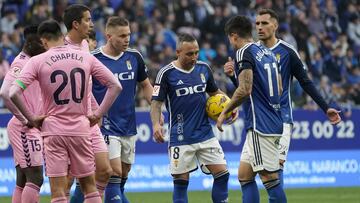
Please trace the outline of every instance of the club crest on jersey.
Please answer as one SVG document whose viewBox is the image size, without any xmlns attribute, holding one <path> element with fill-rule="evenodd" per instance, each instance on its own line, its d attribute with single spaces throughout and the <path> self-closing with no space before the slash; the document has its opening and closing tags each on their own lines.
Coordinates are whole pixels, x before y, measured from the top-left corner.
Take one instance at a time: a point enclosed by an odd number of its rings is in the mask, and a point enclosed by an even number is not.
<svg viewBox="0 0 360 203">
<path fill-rule="evenodd" d="M 276 59 L 279 64 L 280 62 L 280 58 L 281 56 L 278 52 L 276 55 Z"/>
<path fill-rule="evenodd" d="M 131 62 L 128 60 L 126 62 L 128 70 L 132 70 Z"/>
<path fill-rule="evenodd" d="M 14 66 L 13 73 L 15 76 L 19 76 L 21 72 L 21 69 L 19 67 L 15 67 Z"/>
<path fill-rule="evenodd" d="M 178 160 L 174 160 L 174 163 L 175 167 L 178 167 L 178 163 L 179 161 Z"/>
<path fill-rule="evenodd" d="M 202 73 L 201 72 L 200 76 L 203 83 L 206 83 L 206 79 L 204 74 Z"/>
</svg>

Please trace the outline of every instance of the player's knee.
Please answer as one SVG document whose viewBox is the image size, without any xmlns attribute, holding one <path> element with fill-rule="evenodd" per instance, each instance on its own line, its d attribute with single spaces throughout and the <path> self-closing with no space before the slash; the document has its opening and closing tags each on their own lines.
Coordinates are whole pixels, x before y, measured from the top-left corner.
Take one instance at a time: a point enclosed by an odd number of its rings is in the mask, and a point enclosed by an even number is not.
<svg viewBox="0 0 360 203">
<path fill-rule="evenodd" d="M 250 174 L 245 171 L 243 171 L 239 170 L 238 176 L 238 180 L 249 180 L 253 178 L 251 174 Z"/>
<path fill-rule="evenodd" d="M 115 166 L 117 167 L 112 167 L 112 175 L 116 176 L 120 176 L 121 178 L 122 174 L 122 170 L 121 166 Z"/>
<path fill-rule="evenodd" d="M 32 167 L 34 168 L 29 168 L 25 169 L 25 173 L 27 182 L 30 182 L 40 187 L 42 186 L 44 180 L 42 171 L 42 167 Z"/>
<path fill-rule="evenodd" d="M 97 170 L 96 173 L 97 181 L 100 177 L 100 179 L 105 181 L 106 179 L 106 181 L 113 175 L 113 171 L 111 167 L 105 167 L 101 170 Z"/>
<path fill-rule="evenodd" d="M 97 189 L 96 190 L 95 180 L 93 176 L 92 174 L 92 176 L 82 177 L 84 178 L 79 178 L 80 187 L 81 187 L 83 193 L 86 194 L 96 191 Z"/>
<path fill-rule="evenodd" d="M 35 174 L 31 175 L 31 177 L 27 177 L 27 182 L 30 182 L 40 187 L 42 186 L 44 179 L 42 174 Z"/>
</svg>

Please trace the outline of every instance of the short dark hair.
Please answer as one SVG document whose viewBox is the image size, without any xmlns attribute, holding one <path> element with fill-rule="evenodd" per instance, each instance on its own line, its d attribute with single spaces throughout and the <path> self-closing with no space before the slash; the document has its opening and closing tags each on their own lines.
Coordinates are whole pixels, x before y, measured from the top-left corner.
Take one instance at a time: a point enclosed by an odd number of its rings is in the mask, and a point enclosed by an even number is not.
<svg viewBox="0 0 360 203">
<path fill-rule="evenodd" d="M 72 29 L 72 25 L 73 21 L 76 21 L 80 23 L 83 16 L 84 12 L 89 11 L 89 12 L 91 11 L 87 6 L 80 4 L 74 4 L 69 6 L 65 9 L 64 14 L 63 20 L 66 27 L 69 32 Z"/>
<path fill-rule="evenodd" d="M 26 39 L 29 35 L 37 35 L 38 26 L 36 25 L 28 25 L 30 26 L 26 26 L 24 29 L 23 34 L 25 41 Z"/>
<path fill-rule="evenodd" d="M 106 28 L 110 27 L 121 26 L 129 26 L 129 21 L 126 19 L 122 17 L 117 16 L 113 16 L 109 18 L 108 19 L 106 24 Z"/>
<path fill-rule="evenodd" d="M 269 14 L 271 18 L 273 18 L 278 22 L 279 22 L 279 18 L 275 11 L 271 9 L 261 9 L 258 11 L 258 15 L 262 15 Z"/>
<path fill-rule="evenodd" d="M 245 16 L 241 15 L 238 15 L 231 18 L 226 22 L 225 27 L 225 32 L 228 36 L 229 35 L 233 33 L 237 34 L 239 37 L 244 38 L 252 37 L 252 24 L 250 20 L 250 19 Z"/>
<path fill-rule="evenodd" d="M 178 41 L 177 39 L 178 43 L 177 41 L 178 47 L 181 43 L 186 42 L 192 42 L 196 41 L 196 39 L 193 35 L 185 33 L 180 33 L 182 34 L 178 34 Z"/>
<path fill-rule="evenodd" d="M 38 30 L 37 32 L 40 38 L 44 38 L 50 40 L 56 40 L 63 36 L 60 25 L 59 25 L 57 21 L 53 20 L 48 20 L 44 21 L 39 25 Z"/>
</svg>

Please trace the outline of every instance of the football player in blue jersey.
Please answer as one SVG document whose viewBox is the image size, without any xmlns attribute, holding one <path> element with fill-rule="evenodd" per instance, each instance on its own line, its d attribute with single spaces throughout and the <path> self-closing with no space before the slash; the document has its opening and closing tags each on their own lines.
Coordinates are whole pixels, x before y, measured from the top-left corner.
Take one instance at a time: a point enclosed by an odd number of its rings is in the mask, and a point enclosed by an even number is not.
<svg viewBox="0 0 360 203">
<path fill-rule="evenodd" d="M 278 16 L 272 9 L 263 9 L 258 12 L 256 19 L 256 28 L 258 37 L 262 44 L 271 49 L 275 55 L 279 64 L 281 75 L 283 82 L 283 93 L 281 96 L 281 111 L 284 125 L 283 126 L 284 130 L 279 144 L 279 161 L 281 168 L 279 172 L 281 183 L 283 186 L 283 165 L 286 160 L 290 144 L 293 122 L 291 101 L 290 92 L 291 87 L 290 86 L 294 76 L 299 82 L 301 86 L 314 100 L 326 114 L 332 124 L 336 124 L 341 121 L 341 119 L 337 110 L 328 106 L 328 105 L 316 89 L 313 83 L 309 78 L 302 62 L 299 57 L 299 55 L 294 47 L 281 39 L 276 38 L 276 31 L 278 27 Z M 234 64 L 230 59 L 230 62 L 226 63 L 224 67 L 224 71 L 228 76 L 235 77 L 234 70 Z"/>
<path fill-rule="evenodd" d="M 254 43 L 252 36 L 252 25 L 250 20 L 244 16 L 234 16 L 225 24 L 225 32 L 229 38 L 230 44 L 236 49 L 235 69 L 238 74 L 239 85 L 235 91 L 231 100 L 220 115 L 217 122 L 218 129 L 222 132 L 222 124 L 227 116 L 224 116 L 242 103 L 244 107 L 245 117 L 246 139 L 242 150 L 240 164 L 238 171 L 238 178 L 240 182 L 242 190 L 242 198 L 244 203 L 253 203 L 260 202 L 259 197 L 259 192 L 255 180 L 256 174 L 259 174 L 262 181 L 268 193 L 270 203 L 281 203 L 286 202 L 286 197 L 278 176 L 279 162 L 278 144 L 283 130 L 283 126 L 280 108 L 281 82 L 281 78 L 275 56 L 271 51 L 259 43 Z"/>
<path fill-rule="evenodd" d="M 118 97 L 106 115 L 104 115 L 102 122 L 101 131 L 108 145 L 110 163 L 113 173 L 105 190 L 105 202 L 120 202 L 125 203 L 129 202 L 124 193 L 124 187 L 130 170 L 135 158 L 135 145 L 137 130 L 136 131 L 135 108 L 135 96 L 137 83 L 139 83 L 144 92 L 145 98 L 150 105 L 153 88 L 148 78 L 146 65 L 142 56 L 138 50 L 128 48 L 131 34 L 128 20 L 123 18 L 114 16 L 109 18 L 106 25 L 106 34 L 107 42 L 105 45 L 94 50 L 92 54 L 113 72 L 114 76 L 119 79 L 123 87 L 123 91 Z M 101 102 L 106 92 L 106 87 L 102 85 L 94 78 L 93 87 L 93 93 L 97 101 Z"/>
<path fill-rule="evenodd" d="M 210 95 L 223 94 L 215 84 L 212 72 L 208 64 L 197 60 L 199 52 L 199 46 L 196 40 L 192 35 L 186 34 L 182 34 L 178 36 L 177 50 L 176 48 L 177 59 L 159 70 L 157 75 L 152 96 L 151 113 L 151 117 L 153 128 L 153 135 L 155 140 L 160 143 L 164 142 L 164 136 L 162 126 L 160 125 L 161 105 L 165 103 L 169 116 L 169 148 L 170 168 L 173 179 L 174 186 L 173 193 L 173 202 L 180 203 L 188 203 L 187 190 L 189 182 L 189 173 L 197 169 L 199 164 L 203 172 L 213 175 L 214 180 L 212 191 L 212 200 L 217 203 L 224 202 L 228 202 L 228 182 L 229 176 L 223 151 L 217 139 L 214 135 L 205 110 L 206 100 L 206 92 Z M 236 119 L 235 115 L 232 119 L 232 121 Z"/>
</svg>

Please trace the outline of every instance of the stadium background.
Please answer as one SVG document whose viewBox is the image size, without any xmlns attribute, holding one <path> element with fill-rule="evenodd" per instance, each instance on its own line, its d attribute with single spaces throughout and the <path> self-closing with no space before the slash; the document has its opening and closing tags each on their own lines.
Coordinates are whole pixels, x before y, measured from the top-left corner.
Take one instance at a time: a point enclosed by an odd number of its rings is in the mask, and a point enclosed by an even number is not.
<svg viewBox="0 0 360 203">
<path fill-rule="evenodd" d="M 293 99 L 295 124 L 289 155 L 285 170 L 285 187 L 290 188 L 313 188 L 305 194 L 313 194 L 316 200 L 315 188 L 324 187 L 355 187 L 354 191 L 360 191 L 360 67 L 359 63 L 360 47 L 360 2 L 356 0 L 275 0 L 271 1 L 259 0 L 177 0 L 108 0 L 79 1 L 71 0 L 9 0 L 0 2 L 1 11 L 0 32 L 0 85 L 11 62 L 21 49 L 22 41 L 22 31 L 25 25 L 53 18 L 61 22 L 62 14 L 67 5 L 73 3 L 83 3 L 91 7 L 99 46 L 105 43 L 103 32 L 107 16 L 116 15 L 126 17 L 131 23 L 131 47 L 139 50 L 145 58 L 151 80 L 153 80 L 159 68 L 173 60 L 175 55 L 176 33 L 186 32 L 191 33 L 198 39 L 200 47 L 199 59 L 210 64 L 213 69 L 216 81 L 221 89 L 231 95 L 234 90 L 230 81 L 223 73 L 222 66 L 233 53 L 223 32 L 224 25 L 228 18 L 236 14 L 243 14 L 255 20 L 256 10 L 260 8 L 272 8 L 278 13 L 280 20 L 278 36 L 296 47 L 319 91 L 331 105 L 341 109 L 343 122 L 333 127 L 310 98 L 304 93 L 295 79 L 291 94 Z M 136 163 L 131 172 L 126 189 L 131 192 L 158 191 L 172 191 L 172 182 L 168 171 L 167 146 L 154 143 L 151 138 L 152 133 L 147 104 L 140 89 L 136 99 L 138 108 L 137 114 L 139 138 L 137 146 Z M 11 116 L 0 101 L 1 112 L 0 117 L 0 196 L 10 196 L 15 182 L 15 172 L 6 131 L 6 125 Z M 234 125 L 227 127 L 224 133 L 216 132 L 226 153 L 231 175 L 229 186 L 231 190 L 239 190 L 239 184 L 236 177 L 239 157 L 243 139 L 243 120 L 239 119 Z M 204 175 L 198 171 L 191 175 L 190 190 L 210 190 L 212 178 Z M 44 195 L 49 194 L 49 186 L 47 180 L 41 190 Z M 360 202 L 360 194 L 355 192 L 355 200 L 345 202 Z"/>
</svg>

